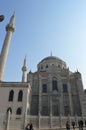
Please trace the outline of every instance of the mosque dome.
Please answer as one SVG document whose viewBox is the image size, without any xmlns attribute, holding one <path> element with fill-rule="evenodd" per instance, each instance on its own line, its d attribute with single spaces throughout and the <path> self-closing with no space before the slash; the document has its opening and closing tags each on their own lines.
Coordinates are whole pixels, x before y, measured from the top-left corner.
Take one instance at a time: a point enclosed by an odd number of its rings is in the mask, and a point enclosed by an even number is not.
<svg viewBox="0 0 86 130">
<path fill-rule="evenodd" d="M 66 68 L 66 63 L 59 58 L 55 56 L 49 56 L 47 57 L 46 57 L 40 61 L 38 65 L 37 66 L 38 70 L 44 70 L 49 68 L 49 69 L 53 67 L 54 69 L 54 67 L 57 68 L 55 67 L 59 68 L 63 68 L 61 69 Z"/>
</svg>

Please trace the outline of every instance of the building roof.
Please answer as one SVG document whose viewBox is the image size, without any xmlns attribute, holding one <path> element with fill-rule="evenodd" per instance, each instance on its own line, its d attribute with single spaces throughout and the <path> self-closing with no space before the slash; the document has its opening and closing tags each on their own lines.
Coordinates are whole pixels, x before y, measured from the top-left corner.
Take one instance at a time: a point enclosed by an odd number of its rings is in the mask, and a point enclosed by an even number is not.
<svg viewBox="0 0 86 130">
<path fill-rule="evenodd" d="M 49 57 L 45 57 L 41 62 L 45 61 L 46 60 L 57 60 L 61 61 L 61 59 L 55 56 L 47 56 Z"/>
<path fill-rule="evenodd" d="M 46 57 L 39 62 L 41 63 L 45 61 L 46 61 L 57 60 L 55 61 L 66 63 L 59 58 L 55 56 L 50 56 Z"/>
<path fill-rule="evenodd" d="M 42 66 L 48 66 L 46 65 L 50 66 L 54 65 L 54 66 L 62 68 L 66 68 L 66 62 L 65 62 L 59 58 L 55 56 L 51 56 L 53 55 L 46 57 L 39 62 L 37 66 L 39 68 L 40 68 L 42 64 Z"/>
</svg>

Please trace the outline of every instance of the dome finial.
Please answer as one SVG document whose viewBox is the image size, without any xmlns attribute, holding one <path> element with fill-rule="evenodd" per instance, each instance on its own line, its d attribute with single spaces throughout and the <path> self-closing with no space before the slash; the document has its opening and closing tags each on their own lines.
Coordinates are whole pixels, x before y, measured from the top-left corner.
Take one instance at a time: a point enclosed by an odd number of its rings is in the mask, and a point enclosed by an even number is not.
<svg viewBox="0 0 86 130">
<path fill-rule="evenodd" d="M 52 56 L 52 52 L 51 50 L 50 56 Z"/>
</svg>

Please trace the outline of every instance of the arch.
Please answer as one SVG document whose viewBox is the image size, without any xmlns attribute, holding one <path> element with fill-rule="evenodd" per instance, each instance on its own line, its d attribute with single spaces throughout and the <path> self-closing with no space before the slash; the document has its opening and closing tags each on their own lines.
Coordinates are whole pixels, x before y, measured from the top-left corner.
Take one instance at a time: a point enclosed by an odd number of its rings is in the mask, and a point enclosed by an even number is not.
<svg viewBox="0 0 86 130">
<path fill-rule="evenodd" d="M 10 106 L 7 110 L 7 114 L 10 110 L 10 113 L 12 113 L 12 108 Z"/>
<path fill-rule="evenodd" d="M 20 107 L 19 107 L 16 112 L 17 115 L 21 115 L 22 111 Z"/>
<path fill-rule="evenodd" d="M 18 101 L 22 101 L 23 97 L 23 91 L 21 89 L 18 94 Z"/>
<path fill-rule="evenodd" d="M 14 95 L 14 91 L 12 89 L 9 93 L 9 97 L 8 101 L 13 101 Z"/>
</svg>

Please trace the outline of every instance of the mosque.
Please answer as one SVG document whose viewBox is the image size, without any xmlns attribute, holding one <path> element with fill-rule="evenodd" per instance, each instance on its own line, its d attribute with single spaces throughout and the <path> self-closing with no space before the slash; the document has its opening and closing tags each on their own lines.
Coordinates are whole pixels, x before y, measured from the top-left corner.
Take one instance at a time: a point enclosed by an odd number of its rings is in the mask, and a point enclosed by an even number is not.
<svg viewBox="0 0 86 130">
<path fill-rule="evenodd" d="M 86 92 L 83 87 L 82 78 L 81 73 L 77 71 L 75 72 L 71 72 L 67 66 L 66 62 L 55 56 L 50 56 L 46 57 L 39 62 L 37 66 L 37 70 L 38 71 L 34 72 L 29 71 L 27 74 L 26 58 L 27 57 L 25 57 L 22 69 L 22 81 L 20 82 L 7 82 L 3 81 L 4 72 L 8 53 L 10 45 L 12 34 L 15 30 L 14 24 L 15 20 L 15 14 L 13 14 L 9 22 L 6 27 L 6 34 L 5 38 L 0 55 L 0 130 L 23 130 L 23 129 L 27 123 L 33 123 L 34 129 L 40 130 L 43 129 L 43 130 L 48 129 L 55 129 L 59 127 L 63 127 L 65 125 L 65 121 L 68 120 L 75 120 L 77 124 L 78 120 L 78 119 L 82 118 L 83 120 L 86 119 Z"/>
</svg>

